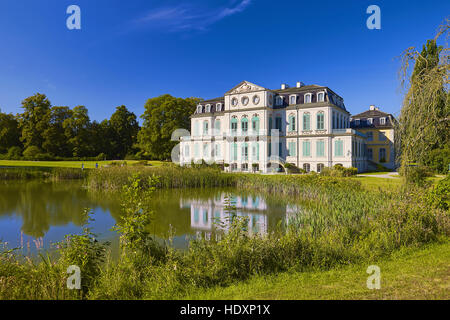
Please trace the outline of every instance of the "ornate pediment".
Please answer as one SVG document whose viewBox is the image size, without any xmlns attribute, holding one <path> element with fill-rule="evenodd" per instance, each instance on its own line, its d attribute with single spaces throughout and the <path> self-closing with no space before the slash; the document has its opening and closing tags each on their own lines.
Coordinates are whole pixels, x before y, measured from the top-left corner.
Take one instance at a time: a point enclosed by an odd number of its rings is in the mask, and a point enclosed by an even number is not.
<svg viewBox="0 0 450 320">
<path fill-rule="evenodd" d="M 252 92 L 257 91 L 266 90 L 265 88 L 254 84 L 247 81 L 243 81 L 225 94 L 229 95 L 234 94 L 238 94 Z"/>
</svg>

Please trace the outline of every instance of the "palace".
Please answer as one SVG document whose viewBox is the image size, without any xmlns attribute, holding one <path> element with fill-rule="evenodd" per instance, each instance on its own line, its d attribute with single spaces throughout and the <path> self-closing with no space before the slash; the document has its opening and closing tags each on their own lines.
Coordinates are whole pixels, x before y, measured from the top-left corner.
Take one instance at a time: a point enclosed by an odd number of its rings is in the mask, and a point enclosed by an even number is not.
<svg viewBox="0 0 450 320">
<path fill-rule="evenodd" d="M 343 98 L 327 87 L 316 85 L 305 85 L 301 82 L 297 82 L 296 86 L 291 88 L 286 84 L 281 84 L 281 89 L 273 90 L 262 87 L 249 82 L 243 81 L 228 92 L 222 97 L 201 102 L 191 117 L 191 136 L 181 137 L 180 154 L 180 165 L 189 165 L 193 162 L 223 163 L 226 171 L 259 172 L 264 173 L 284 170 L 285 163 L 290 163 L 308 172 L 313 171 L 320 172 L 325 167 L 330 167 L 339 164 L 345 167 L 355 167 L 360 172 L 367 171 L 371 165 L 381 164 L 394 168 L 393 128 L 393 117 L 372 107 L 370 111 L 352 117 L 345 107 Z"/>
</svg>

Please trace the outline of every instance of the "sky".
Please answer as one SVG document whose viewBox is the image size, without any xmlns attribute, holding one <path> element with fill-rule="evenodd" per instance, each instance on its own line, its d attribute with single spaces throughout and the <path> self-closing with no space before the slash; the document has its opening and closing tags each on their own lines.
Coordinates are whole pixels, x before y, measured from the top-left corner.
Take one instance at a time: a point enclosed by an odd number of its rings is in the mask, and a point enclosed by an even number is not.
<svg viewBox="0 0 450 320">
<path fill-rule="evenodd" d="M 424 43 L 435 36 L 437 28 L 450 13 L 450 1 L 362 0 L 281 1 L 265 0 L 198 0 L 192 1 L 170 0 L 0 0 L 0 108 L 4 113 L 21 113 L 21 101 L 37 92 L 46 94 L 53 105 L 74 107 L 81 104 L 88 108 L 91 119 L 100 121 L 111 116 L 117 106 L 125 105 L 138 116 L 142 115 L 146 100 L 166 93 L 179 97 L 199 97 L 207 99 L 221 96 L 240 82 L 246 80 L 270 89 L 279 89 L 282 82 L 293 86 L 297 81 L 326 86 L 342 96 L 350 113 L 354 114 L 367 110 L 372 103 L 384 111 L 397 115 L 401 109 L 402 95 L 398 79 L 400 61 L 396 58 L 410 46 L 421 48 Z M 70 15 L 65 12 L 70 5 L 78 5 L 81 10 L 81 30 L 68 30 L 66 22 Z M 369 30 L 365 23 L 370 16 L 366 11 L 370 5 L 378 5 L 381 10 L 381 30 Z"/>
</svg>

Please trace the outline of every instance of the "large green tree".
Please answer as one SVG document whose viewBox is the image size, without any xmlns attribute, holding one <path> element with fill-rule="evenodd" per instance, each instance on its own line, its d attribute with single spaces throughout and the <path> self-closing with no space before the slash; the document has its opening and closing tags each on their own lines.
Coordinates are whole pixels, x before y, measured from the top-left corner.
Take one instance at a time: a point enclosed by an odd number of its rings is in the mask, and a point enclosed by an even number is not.
<svg viewBox="0 0 450 320">
<path fill-rule="evenodd" d="M 63 126 L 65 131 L 65 135 L 68 140 L 69 146 L 71 148 L 72 156 L 75 157 L 87 157 L 92 156 L 93 150 L 92 144 L 93 140 L 90 133 L 91 125 L 89 117 L 87 108 L 84 106 L 78 106 L 72 109 L 72 116 L 64 121 Z"/>
<path fill-rule="evenodd" d="M 112 115 L 109 121 L 109 125 L 111 129 L 112 136 L 111 143 L 112 152 L 115 157 L 123 159 L 124 157 L 132 152 L 133 148 L 137 141 L 137 137 L 139 130 L 139 125 L 137 121 L 136 115 L 128 110 L 124 105 L 123 105 L 116 108 L 116 110 Z"/>
<path fill-rule="evenodd" d="M 192 115 L 200 99 L 196 98 L 177 98 L 167 94 L 158 97 L 149 99 L 145 105 L 145 113 L 140 117 L 144 120 L 143 125 L 138 135 L 138 141 L 140 148 L 144 151 L 145 155 L 153 159 L 158 159 L 163 160 L 170 159 L 172 149 L 178 143 L 171 140 L 172 133 L 177 129 L 190 129 L 190 115 Z"/>
<path fill-rule="evenodd" d="M 399 162 L 406 170 L 409 163 L 427 164 L 431 161 L 430 156 L 433 150 L 448 148 L 450 141 L 450 96 L 448 90 L 449 81 L 448 77 L 449 71 L 448 49 L 437 45 L 438 41 L 443 35 L 448 34 L 449 25 L 447 20 L 447 24 L 442 26 L 437 36 L 425 44 L 420 53 L 414 48 L 409 48 L 403 55 L 401 74 L 402 83 L 407 90 L 401 111 L 397 128 L 397 146 L 400 151 L 399 156 Z"/>
<path fill-rule="evenodd" d="M 49 123 L 51 103 L 44 94 L 37 93 L 33 96 L 26 98 L 22 103 L 23 112 L 19 116 L 19 125 L 22 132 L 21 140 L 23 143 L 25 148 L 34 147 L 41 149 L 44 141 L 44 131 L 49 127 Z"/>
<path fill-rule="evenodd" d="M 6 153 L 9 148 L 16 146 L 21 146 L 20 138 L 21 136 L 21 132 L 19 128 L 19 123 L 17 119 L 14 115 L 10 114 L 2 113 L 0 110 L 0 153 Z"/>
<path fill-rule="evenodd" d="M 45 152 L 50 154 L 54 156 L 67 157 L 72 156 L 69 144 L 65 134 L 64 122 L 72 117 L 72 110 L 68 107 L 63 107 L 55 106 L 50 109 L 49 121 L 49 125 L 47 129 L 43 133 L 44 143 L 43 141 L 42 147 Z"/>
</svg>

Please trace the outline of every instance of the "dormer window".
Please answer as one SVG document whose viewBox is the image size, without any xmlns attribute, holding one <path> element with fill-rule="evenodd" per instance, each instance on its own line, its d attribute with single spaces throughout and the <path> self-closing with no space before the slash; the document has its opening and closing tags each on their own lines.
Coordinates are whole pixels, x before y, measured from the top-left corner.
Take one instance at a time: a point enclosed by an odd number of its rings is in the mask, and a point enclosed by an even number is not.
<svg viewBox="0 0 450 320">
<path fill-rule="evenodd" d="M 199 105 L 197 107 L 197 113 L 202 113 L 202 107 L 203 106 Z"/>
<path fill-rule="evenodd" d="M 324 92 L 320 92 L 319 94 L 318 92 L 317 98 L 318 102 L 324 102 L 325 93 Z"/>
<path fill-rule="evenodd" d="M 277 106 L 281 106 L 283 103 L 283 97 L 279 96 L 277 96 L 276 99 L 276 104 Z"/>
<path fill-rule="evenodd" d="M 211 106 L 212 105 L 208 104 L 206 106 L 206 111 L 207 113 L 211 112 Z"/>
<path fill-rule="evenodd" d="M 216 106 L 216 112 L 218 112 L 222 111 L 222 103 L 217 103 Z"/>
<path fill-rule="evenodd" d="M 310 93 L 306 93 L 308 94 L 305 94 L 304 98 L 304 102 L 307 103 L 311 103 L 312 99 L 312 94 Z"/>
<path fill-rule="evenodd" d="M 295 95 L 291 95 L 290 98 L 290 105 L 295 105 L 297 102 L 297 96 Z"/>
<path fill-rule="evenodd" d="M 368 118 L 367 121 L 368 124 L 371 125 L 373 124 L 373 119 L 372 118 Z"/>
<path fill-rule="evenodd" d="M 380 117 L 380 125 L 385 125 L 386 123 L 386 118 L 382 117 L 381 119 Z"/>
<path fill-rule="evenodd" d="M 360 124 L 360 119 L 356 119 L 355 122 L 356 126 L 359 126 Z"/>
</svg>

